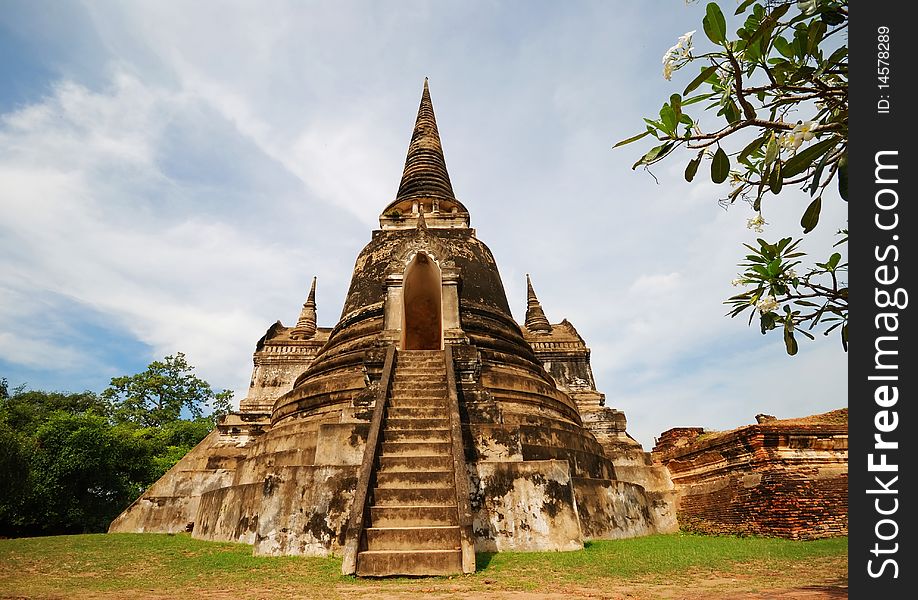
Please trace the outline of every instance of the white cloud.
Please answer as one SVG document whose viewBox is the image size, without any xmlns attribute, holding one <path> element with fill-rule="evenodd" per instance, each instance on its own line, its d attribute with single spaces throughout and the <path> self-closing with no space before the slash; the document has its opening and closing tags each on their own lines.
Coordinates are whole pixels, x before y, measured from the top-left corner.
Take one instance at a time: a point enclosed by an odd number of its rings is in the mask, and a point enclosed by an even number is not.
<svg viewBox="0 0 918 600">
<path fill-rule="evenodd" d="M 651 297 L 666 293 L 673 293 L 679 288 L 681 276 L 676 272 L 666 274 L 648 275 L 642 275 L 630 286 L 629 291 L 639 295 Z"/>
<path fill-rule="evenodd" d="M 659 76 L 659 57 L 678 35 L 700 22 L 704 7 L 695 5 L 662 12 L 643 4 L 583 3 L 571 9 L 545 5 L 522 14 L 510 5 L 406 2 L 379 8 L 371 3 L 144 3 L 96 2 L 85 6 L 104 56 L 55 56 L 61 78 L 48 82 L 49 93 L 0 116 L 0 284 L 19 298 L 54 292 L 108 317 L 113 325 L 151 346 L 154 357 L 182 350 L 208 381 L 245 392 L 254 343 L 274 319 L 294 320 L 312 275 L 318 274 L 321 324 L 333 325 L 344 299 L 355 257 L 398 184 L 424 75 L 428 75 L 453 186 L 470 211 L 479 236 L 494 251 L 515 316 L 522 319 L 527 271 L 550 320 L 571 319 L 591 348 L 596 380 L 612 406 L 624 409 L 643 443 L 667 428 L 688 423 L 715 426 L 728 415 L 735 421 L 794 404 L 804 411 L 823 407 L 812 373 L 845 367 L 835 341 L 801 342 L 801 355 L 788 360 L 779 342 L 723 315 L 744 243 L 757 237 L 744 226 L 750 212 L 742 203 L 725 212 L 715 204 L 721 190 L 705 179 L 706 162 L 692 185 L 682 179 L 685 157 L 675 157 L 649 174 L 629 168 L 647 146 L 610 147 L 636 132 L 678 86 Z M 805 198 L 783 196 L 764 207 L 768 238 L 796 235 Z M 22 342 L 26 324 L 43 320 L 45 307 L 0 311 L 5 348 Z M 841 201 L 826 199 L 821 227 L 808 236 L 805 247 L 827 249 L 847 212 Z M 53 332 L 34 329 L 32 357 L 54 344 Z M 763 396 L 762 373 L 781 373 L 779 390 Z M 845 390 L 829 386 L 839 405 Z M 741 378 L 760 392 L 743 392 Z"/>
</svg>

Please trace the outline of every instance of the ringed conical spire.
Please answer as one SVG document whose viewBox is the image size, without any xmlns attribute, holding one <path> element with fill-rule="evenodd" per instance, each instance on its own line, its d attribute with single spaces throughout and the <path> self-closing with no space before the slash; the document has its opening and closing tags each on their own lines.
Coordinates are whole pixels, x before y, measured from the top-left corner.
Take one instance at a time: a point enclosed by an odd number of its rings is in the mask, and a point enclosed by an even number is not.
<svg viewBox="0 0 918 600">
<path fill-rule="evenodd" d="M 415 126 L 407 155 L 405 166 L 397 195 L 397 200 L 422 197 L 455 199 L 455 197 L 447 170 L 428 86 L 426 77 Z"/>
<path fill-rule="evenodd" d="M 529 274 L 527 274 L 527 309 L 525 319 L 525 326 L 531 332 L 550 333 L 552 328 L 544 313 L 540 303 L 534 291 Z"/>
<path fill-rule="evenodd" d="M 316 284 L 317 277 L 314 277 L 311 286 L 307 299 L 303 306 L 300 316 L 296 325 L 291 332 L 291 338 L 296 339 L 309 339 L 313 337 L 317 330 L 317 316 L 315 296 Z"/>
</svg>

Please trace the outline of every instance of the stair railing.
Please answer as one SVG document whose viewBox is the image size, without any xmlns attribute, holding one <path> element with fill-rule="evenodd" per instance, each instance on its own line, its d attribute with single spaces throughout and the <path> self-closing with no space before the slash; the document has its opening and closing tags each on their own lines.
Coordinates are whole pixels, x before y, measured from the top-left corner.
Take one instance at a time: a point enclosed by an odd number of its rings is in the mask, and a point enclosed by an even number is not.
<svg viewBox="0 0 918 600">
<path fill-rule="evenodd" d="M 450 427 L 452 447 L 453 467 L 458 514 L 463 573 L 475 573 L 476 566 L 468 474 L 466 468 L 465 454 L 454 367 L 452 349 L 451 345 L 445 345 L 445 356 L 447 387 L 449 402 Z"/>
<path fill-rule="evenodd" d="M 387 348 L 384 365 L 377 392 L 363 459 L 361 466 L 345 537 L 343 552 L 342 574 L 351 576 L 357 572 L 357 558 L 360 548 L 360 541 L 365 522 L 367 502 L 371 480 L 381 444 L 380 432 L 384 416 L 394 371 L 396 350 L 394 343 Z"/>
</svg>

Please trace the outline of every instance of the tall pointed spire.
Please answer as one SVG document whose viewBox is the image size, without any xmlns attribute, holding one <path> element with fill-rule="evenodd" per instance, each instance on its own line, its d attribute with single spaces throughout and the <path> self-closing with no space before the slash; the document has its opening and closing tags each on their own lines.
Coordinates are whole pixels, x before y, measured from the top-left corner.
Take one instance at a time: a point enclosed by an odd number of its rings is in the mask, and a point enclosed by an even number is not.
<svg viewBox="0 0 918 600">
<path fill-rule="evenodd" d="M 420 197 L 455 199 L 446 166 L 426 77 L 414 130 L 408 151 L 405 166 L 397 195 L 397 200 Z"/>
<path fill-rule="evenodd" d="M 531 332 L 550 333 L 552 328 L 544 313 L 540 303 L 534 291 L 529 274 L 527 274 L 527 308 L 525 320 L 525 326 Z"/>
<path fill-rule="evenodd" d="M 307 299 L 302 308 L 298 322 L 291 332 L 292 339 L 310 339 L 315 335 L 317 328 L 317 316 L 315 296 L 316 284 L 317 277 L 314 277 L 311 286 Z"/>
</svg>

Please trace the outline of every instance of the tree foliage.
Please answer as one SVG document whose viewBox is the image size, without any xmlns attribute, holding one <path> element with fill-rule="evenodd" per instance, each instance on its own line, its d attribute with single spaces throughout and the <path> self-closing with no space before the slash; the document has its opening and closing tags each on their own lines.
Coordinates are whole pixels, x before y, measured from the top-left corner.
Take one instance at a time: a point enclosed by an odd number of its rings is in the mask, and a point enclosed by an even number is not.
<svg viewBox="0 0 918 600">
<path fill-rule="evenodd" d="M 716 2 L 708 3 L 701 26 L 712 48 L 699 54 L 693 46 L 694 31 L 686 33 L 663 56 L 663 76 L 669 80 L 674 72 L 695 63 L 700 70 L 681 92 L 672 94 L 655 118 L 645 118 L 645 131 L 620 142 L 615 147 L 653 136 L 659 142 L 641 156 L 632 168 L 649 167 L 666 159 L 680 149 L 692 151 L 683 176 L 691 183 L 707 160 L 712 182 L 729 186 L 729 192 L 720 201 L 725 207 L 743 199 L 756 213 L 747 225 L 761 234 L 769 199 L 796 187 L 804 193 L 800 224 L 803 234 L 811 233 L 819 221 L 824 194 L 832 186 L 845 201 L 848 193 L 848 99 L 847 0 L 766 1 L 743 0 L 734 13 L 746 18 L 733 37 L 729 34 L 725 16 Z M 848 269 L 840 253 L 832 251 L 825 261 L 802 267 L 799 239 L 786 238 L 773 243 L 759 238 L 740 265 L 744 272 L 733 282 L 746 290 L 726 300 L 732 317 L 749 310 L 751 322 L 758 311 L 762 333 L 781 328 L 789 355 L 797 352 L 796 331 L 812 339 L 811 330 L 820 325 L 825 335 L 838 328 L 843 346 L 847 350 L 847 284 L 842 279 Z M 838 245 L 847 242 L 847 230 L 841 230 Z M 701 117 L 691 114 L 701 106 Z"/>
<path fill-rule="evenodd" d="M 230 411 L 233 393 L 229 389 L 215 393 L 207 382 L 193 374 L 193 367 L 188 364 L 183 353 L 166 356 L 163 361 L 153 361 L 143 372 L 128 376 L 112 378 L 110 385 L 102 394 L 103 399 L 111 403 L 115 421 L 129 422 L 148 427 L 155 427 L 176 421 L 186 409 L 193 419 L 203 418 L 206 407 L 211 406 L 211 414 L 214 421 Z"/>
<path fill-rule="evenodd" d="M 100 396 L 92 392 L 71 393 L 28 390 L 23 385 L 11 390 L 5 378 L 0 381 L 0 535 L 33 535 L 106 531 L 111 520 L 209 433 L 220 413 L 204 414 L 208 405 L 228 413 L 232 392 L 214 393 L 208 383 L 194 376 L 182 353 L 152 363 L 143 373 L 112 379 L 112 387 Z M 182 418 L 183 409 L 191 418 Z"/>
</svg>

